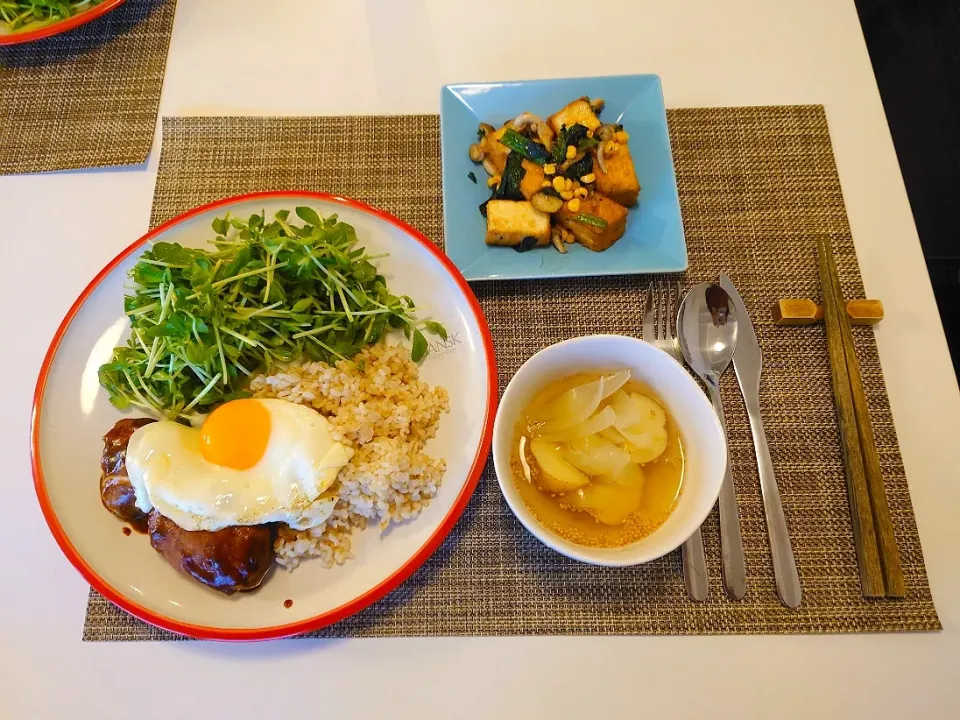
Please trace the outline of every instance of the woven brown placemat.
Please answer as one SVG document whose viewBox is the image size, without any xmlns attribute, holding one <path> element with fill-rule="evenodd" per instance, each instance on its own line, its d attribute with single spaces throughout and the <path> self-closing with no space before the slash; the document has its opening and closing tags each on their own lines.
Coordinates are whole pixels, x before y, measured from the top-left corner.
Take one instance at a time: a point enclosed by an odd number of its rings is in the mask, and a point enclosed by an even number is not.
<svg viewBox="0 0 960 720">
<path fill-rule="evenodd" d="M 0 175 L 144 163 L 152 144 L 177 0 L 128 0 L 125 4 L 80 27 L 57 36 L 25 44 L 0 48 Z"/>
<path fill-rule="evenodd" d="M 705 523 L 704 537 L 712 582 L 709 601 L 699 605 L 686 599 L 678 553 L 637 568 L 605 569 L 574 563 L 546 548 L 521 527 L 503 501 L 490 463 L 469 506 L 447 541 L 412 578 L 378 604 L 314 636 L 335 637 L 433 635 L 806 633 L 934 630 L 940 627 L 927 582 L 920 545 L 872 331 L 859 327 L 855 332 L 908 589 L 905 601 L 866 602 L 860 594 L 823 328 L 816 326 L 779 329 L 771 324 L 769 306 L 779 297 L 819 297 L 814 239 L 819 232 L 831 235 L 847 295 L 861 297 L 863 291 L 843 204 L 823 109 L 818 106 L 673 110 L 669 121 L 690 259 L 687 286 L 729 272 L 752 312 L 764 354 L 763 413 L 804 592 L 804 606 L 791 612 L 776 597 L 755 461 L 746 416 L 731 372 L 725 378 L 724 393 L 749 577 L 748 593 L 742 602 L 727 601 L 721 591 L 717 515 Z M 167 118 L 152 217 L 153 226 L 197 204 L 249 191 L 292 188 L 330 191 L 368 201 L 405 219 L 442 245 L 439 127 L 436 116 L 345 118 Z M 495 340 L 502 389 L 521 363 L 542 347 L 575 335 L 599 332 L 639 334 L 642 298 L 649 277 L 621 277 L 474 284 Z M 159 640 L 177 637 L 131 618 L 92 591 L 84 631 L 85 640 Z M 397 168 L 417 168 L 417 183 Z"/>
</svg>

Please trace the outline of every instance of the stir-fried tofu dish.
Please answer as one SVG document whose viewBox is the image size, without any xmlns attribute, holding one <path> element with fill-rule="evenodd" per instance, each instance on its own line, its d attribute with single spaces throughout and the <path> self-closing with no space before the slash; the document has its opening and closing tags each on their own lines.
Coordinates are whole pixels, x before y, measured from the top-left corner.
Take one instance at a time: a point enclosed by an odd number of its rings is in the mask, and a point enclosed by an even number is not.
<svg viewBox="0 0 960 720">
<path fill-rule="evenodd" d="M 627 209 L 637 204 L 640 187 L 628 144 L 629 138 L 621 125 L 603 123 L 599 117 L 604 105 L 604 100 L 581 97 L 544 120 L 527 111 L 498 128 L 482 122 L 478 129 L 478 141 L 469 147 L 470 159 L 484 167 L 493 196 L 479 207 L 487 222 L 485 242 L 490 245 L 511 247 L 520 252 L 552 244 L 561 253 L 567 253 L 566 244 L 578 243 L 595 252 L 606 250 L 621 238 L 626 231 Z"/>
</svg>

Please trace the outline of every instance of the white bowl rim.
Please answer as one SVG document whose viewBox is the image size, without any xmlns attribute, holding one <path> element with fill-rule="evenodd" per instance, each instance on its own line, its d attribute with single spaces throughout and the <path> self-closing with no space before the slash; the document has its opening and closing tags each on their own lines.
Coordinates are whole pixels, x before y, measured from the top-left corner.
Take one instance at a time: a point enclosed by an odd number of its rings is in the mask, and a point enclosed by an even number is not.
<svg viewBox="0 0 960 720">
<path fill-rule="evenodd" d="M 67 312 L 56 332 L 44 357 L 35 388 L 31 411 L 30 456 L 35 489 L 43 516 L 57 544 L 67 559 L 91 586 L 111 602 L 135 617 L 163 629 L 193 638 L 227 641 L 253 641 L 289 637 L 331 625 L 362 610 L 391 592 L 408 578 L 436 551 L 452 530 L 469 503 L 484 469 L 491 446 L 497 403 L 498 378 L 493 340 L 483 311 L 470 287 L 459 271 L 439 248 L 417 229 L 384 211 L 361 201 L 321 192 L 298 190 L 270 190 L 228 197 L 193 208 L 159 225 L 125 248 L 93 278 Z M 360 596 L 332 610 L 296 622 L 259 628 L 220 628 L 194 624 L 172 619 L 132 601 L 114 588 L 91 567 L 73 544 L 59 521 L 48 492 L 40 459 L 40 446 L 42 402 L 53 361 L 68 329 L 82 307 L 102 282 L 130 256 L 172 228 L 208 211 L 252 200 L 280 197 L 316 200 L 331 203 L 369 214 L 396 227 L 430 252 L 455 281 L 471 309 L 481 334 L 486 358 L 488 388 L 482 434 L 466 480 L 448 513 L 427 541 L 394 573 Z"/>
<path fill-rule="evenodd" d="M 642 345 L 669 360 L 676 368 L 683 382 L 693 386 L 702 400 L 702 409 L 706 417 L 712 418 L 715 429 L 723 444 L 725 457 L 729 463 L 726 436 L 710 401 L 694 379 L 674 357 L 652 344 L 628 335 L 607 333 L 580 336 L 557 342 L 540 350 L 524 362 L 510 380 L 501 398 L 495 420 L 491 452 L 493 456 L 498 485 L 507 504 L 515 516 L 528 531 L 547 547 L 569 558 L 588 564 L 611 567 L 628 567 L 647 563 L 669 554 L 682 545 L 685 538 L 674 547 L 655 553 L 620 554 L 616 557 L 604 556 L 595 551 L 607 549 L 579 545 L 563 538 L 550 530 L 537 520 L 522 500 L 514 502 L 505 485 L 513 482 L 509 467 L 502 468 L 497 451 L 498 439 L 504 431 L 512 431 L 512 425 L 506 429 L 503 424 L 508 422 L 502 415 L 503 408 L 508 406 L 510 396 L 519 391 L 515 380 L 523 369 L 538 358 L 573 345 L 611 341 L 628 341 Z M 713 499 L 691 530 L 691 534 L 702 525 L 712 510 L 718 499 L 724 473 L 718 473 L 719 480 L 716 484 L 716 493 L 711 492 Z M 635 546 L 642 547 L 642 540 L 616 549 L 623 551 Z"/>
</svg>

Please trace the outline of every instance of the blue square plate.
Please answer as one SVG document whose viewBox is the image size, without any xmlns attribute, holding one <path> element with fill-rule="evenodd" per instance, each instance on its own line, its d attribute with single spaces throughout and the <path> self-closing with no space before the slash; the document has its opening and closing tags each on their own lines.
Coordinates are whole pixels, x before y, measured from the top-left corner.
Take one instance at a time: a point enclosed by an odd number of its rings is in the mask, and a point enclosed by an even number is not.
<svg viewBox="0 0 960 720">
<path fill-rule="evenodd" d="M 467 280 L 517 279 L 672 272 L 687 269 L 687 255 L 660 79 L 658 75 L 635 75 L 498 83 L 457 84 L 443 87 L 441 95 L 441 116 L 445 251 Z M 483 169 L 469 160 L 468 148 L 477 138 L 477 126 L 482 121 L 498 127 L 526 110 L 545 118 L 583 95 L 607 101 L 601 118 L 607 123 L 621 123 L 630 136 L 630 147 L 641 188 L 638 205 L 629 211 L 626 235 L 605 252 L 595 253 L 575 243 L 565 255 L 550 247 L 519 253 L 509 248 L 487 246 L 484 241 L 486 224 L 477 207 L 490 196 Z M 472 170 L 480 181 L 475 184 L 467 177 Z"/>
</svg>

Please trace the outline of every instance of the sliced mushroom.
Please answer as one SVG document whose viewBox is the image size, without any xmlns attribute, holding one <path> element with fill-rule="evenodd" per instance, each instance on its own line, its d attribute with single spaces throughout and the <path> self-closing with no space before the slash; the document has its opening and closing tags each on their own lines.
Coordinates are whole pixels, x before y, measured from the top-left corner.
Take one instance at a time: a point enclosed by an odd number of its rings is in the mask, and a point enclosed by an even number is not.
<svg viewBox="0 0 960 720">
<path fill-rule="evenodd" d="M 512 125 L 516 131 L 521 132 L 525 130 L 529 126 L 536 131 L 536 127 L 543 124 L 542 120 L 537 116 L 529 112 L 524 112 L 512 121 Z"/>
<path fill-rule="evenodd" d="M 539 123 L 537 131 L 539 140 L 548 150 L 552 150 L 555 137 L 554 132 L 546 122 Z"/>
<path fill-rule="evenodd" d="M 616 132 L 616 126 L 609 124 L 604 124 L 597 130 L 596 135 L 601 141 L 605 142 L 613 140 Z"/>
<path fill-rule="evenodd" d="M 485 153 L 482 147 L 479 143 L 475 143 L 470 145 L 469 150 L 469 156 L 472 161 L 476 163 L 479 163 L 483 161 L 485 156 Z"/>
<path fill-rule="evenodd" d="M 558 227 L 554 227 L 551 236 L 551 242 L 558 251 L 562 254 L 566 254 L 567 250 L 561 234 Z"/>
<path fill-rule="evenodd" d="M 548 193 L 546 189 L 534 194 L 531 199 L 531 202 L 536 209 L 542 212 L 552 214 L 557 212 L 563 207 L 563 200 L 555 191 Z"/>
<path fill-rule="evenodd" d="M 600 114 L 605 107 L 605 100 L 602 98 L 596 98 L 589 102 L 595 114 Z"/>
<path fill-rule="evenodd" d="M 564 175 L 571 166 L 582 161 L 587 151 L 577 153 L 572 159 L 566 160 L 558 165 L 557 172 L 558 175 Z"/>
<path fill-rule="evenodd" d="M 489 159 L 485 159 L 482 161 L 482 165 L 486 173 L 491 177 L 497 174 L 495 168 Z"/>
</svg>

